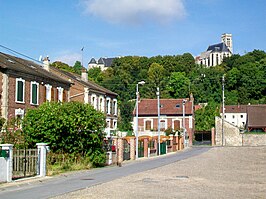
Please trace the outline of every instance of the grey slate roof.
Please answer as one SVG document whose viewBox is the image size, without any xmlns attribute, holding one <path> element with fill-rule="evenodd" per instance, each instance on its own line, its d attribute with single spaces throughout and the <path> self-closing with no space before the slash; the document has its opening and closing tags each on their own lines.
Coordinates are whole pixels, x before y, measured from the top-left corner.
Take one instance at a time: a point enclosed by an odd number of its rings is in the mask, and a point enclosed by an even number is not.
<svg viewBox="0 0 266 199">
<path fill-rule="evenodd" d="M 207 51 L 216 52 L 230 52 L 229 48 L 225 45 L 226 44 L 222 42 L 222 43 L 215 44 L 208 47 Z"/>
<path fill-rule="evenodd" d="M 92 58 L 89 63 L 90 64 L 97 64 L 96 60 L 93 58 Z"/>
<path fill-rule="evenodd" d="M 0 52 L 0 69 L 6 69 L 8 70 L 20 72 L 47 79 L 51 79 L 52 80 L 70 85 L 70 82 L 69 82 L 50 72 L 44 69 L 43 68 L 41 64 L 38 64 L 32 61 L 27 60 L 17 57 Z"/>
<path fill-rule="evenodd" d="M 102 57 L 98 60 L 98 64 L 104 64 L 105 67 L 110 67 L 112 65 L 113 61 L 115 58 L 102 58 Z"/>
</svg>

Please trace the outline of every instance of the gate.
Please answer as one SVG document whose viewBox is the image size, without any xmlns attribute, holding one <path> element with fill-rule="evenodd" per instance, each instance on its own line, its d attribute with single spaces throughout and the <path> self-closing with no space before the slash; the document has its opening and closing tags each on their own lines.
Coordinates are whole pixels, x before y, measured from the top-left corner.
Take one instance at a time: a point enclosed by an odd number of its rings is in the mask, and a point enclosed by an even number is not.
<svg viewBox="0 0 266 199">
<path fill-rule="evenodd" d="M 161 144 L 160 142 L 160 153 L 161 155 L 166 154 L 166 142 L 162 142 Z"/>
<path fill-rule="evenodd" d="M 38 164 L 38 149 L 14 149 L 13 152 L 13 170 L 12 179 L 16 179 L 21 178 L 28 177 L 32 176 L 37 175 L 38 169 L 39 171 Z"/>
<path fill-rule="evenodd" d="M 130 160 L 130 144 L 126 141 L 128 140 L 123 140 L 123 150 L 124 148 L 123 155 L 123 160 Z"/>
<path fill-rule="evenodd" d="M 140 142 L 139 140 L 138 147 L 138 156 L 140 157 L 144 157 L 144 142 L 142 139 Z"/>
</svg>

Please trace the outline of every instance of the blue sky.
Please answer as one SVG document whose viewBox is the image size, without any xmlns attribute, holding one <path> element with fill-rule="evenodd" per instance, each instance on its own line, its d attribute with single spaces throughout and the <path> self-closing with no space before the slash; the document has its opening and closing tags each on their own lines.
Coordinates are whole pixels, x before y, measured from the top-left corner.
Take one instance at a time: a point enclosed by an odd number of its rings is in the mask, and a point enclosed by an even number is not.
<svg viewBox="0 0 266 199">
<path fill-rule="evenodd" d="M 51 61 L 59 60 L 71 65 L 77 60 L 81 60 L 81 49 L 84 45 L 83 58 L 85 67 L 91 58 L 123 56 L 129 55 L 148 56 L 182 54 L 188 52 L 195 56 L 206 50 L 209 45 L 220 42 L 221 33 L 232 33 L 234 53 L 241 54 L 252 51 L 255 49 L 266 50 L 266 0 L 260 0 L 136 0 L 23 0 L 0 0 L 0 44 L 36 59 L 41 55 L 44 56 L 49 55 Z M 0 47 L 0 52 L 9 52 L 4 49 Z"/>
</svg>

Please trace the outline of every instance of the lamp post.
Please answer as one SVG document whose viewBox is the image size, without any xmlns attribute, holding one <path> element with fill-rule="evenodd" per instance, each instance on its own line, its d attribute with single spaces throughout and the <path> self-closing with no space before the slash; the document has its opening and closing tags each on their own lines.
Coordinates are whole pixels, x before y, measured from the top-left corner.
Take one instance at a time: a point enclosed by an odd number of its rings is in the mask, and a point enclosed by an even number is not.
<svg viewBox="0 0 266 199">
<path fill-rule="evenodd" d="M 158 154 L 159 156 L 161 151 L 160 148 L 160 96 L 159 87 L 157 87 L 157 92 L 156 93 L 157 97 L 158 111 Z"/>
<path fill-rule="evenodd" d="M 186 135 L 185 120 L 185 105 L 186 101 L 184 98 L 182 102 L 183 108 L 183 134 L 184 138 L 183 139 L 184 143 L 184 147 L 187 146 L 186 139 Z"/>
<path fill-rule="evenodd" d="M 142 85 L 146 83 L 143 81 L 141 81 L 137 83 L 136 86 L 136 127 L 135 132 L 136 130 L 135 134 L 136 138 L 136 159 L 138 159 L 138 102 L 139 98 L 138 100 L 139 96 L 138 85 Z"/>
<path fill-rule="evenodd" d="M 225 111 L 224 102 L 225 104 L 224 100 L 225 98 L 224 93 L 224 89 L 225 75 L 223 75 L 222 80 L 222 146 L 224 146 L 224 119 Z"/>
</svg>

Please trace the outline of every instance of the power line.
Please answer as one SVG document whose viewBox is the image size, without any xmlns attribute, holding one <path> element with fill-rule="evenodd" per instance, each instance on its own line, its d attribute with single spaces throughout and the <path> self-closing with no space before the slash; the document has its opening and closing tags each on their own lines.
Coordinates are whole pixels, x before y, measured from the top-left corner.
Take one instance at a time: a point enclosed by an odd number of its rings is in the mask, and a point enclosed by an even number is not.
<svg viewBox="0 0 266 199">
<path fill-rule="evenodd" d="M 33 61 L 43 64 L 42 62 L 31 57 L 17 51 L 12 49 L 0 44 L 0 48 L 1 47 L 11 52 L 12 52 L 13 56 L 14 54 L 14 53 L 27 58 Z"/>
</svg>

